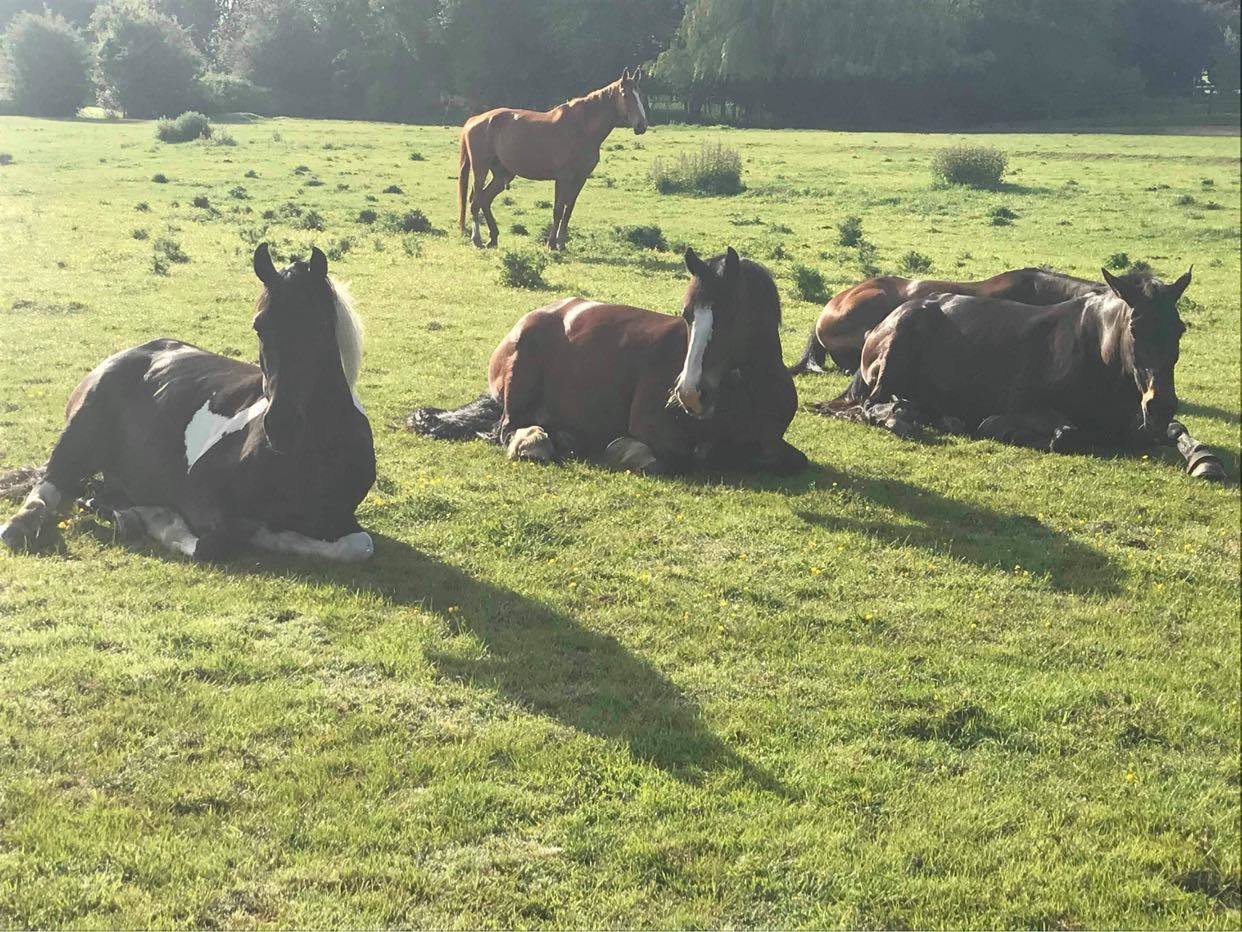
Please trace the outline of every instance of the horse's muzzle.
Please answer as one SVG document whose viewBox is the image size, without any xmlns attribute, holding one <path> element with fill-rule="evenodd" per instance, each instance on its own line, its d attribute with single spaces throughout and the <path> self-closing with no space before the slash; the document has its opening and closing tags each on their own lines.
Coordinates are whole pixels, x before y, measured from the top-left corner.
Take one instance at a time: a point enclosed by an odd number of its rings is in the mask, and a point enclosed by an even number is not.
<svg viewBox="0 0 1242 932">
<path fill-rule="evenodd" d="M 635 135 L 643 135 L 647 130 L 649 125 L 645 122 L 641 122 L 634 125 L 633 128 Z"/>
</svg>

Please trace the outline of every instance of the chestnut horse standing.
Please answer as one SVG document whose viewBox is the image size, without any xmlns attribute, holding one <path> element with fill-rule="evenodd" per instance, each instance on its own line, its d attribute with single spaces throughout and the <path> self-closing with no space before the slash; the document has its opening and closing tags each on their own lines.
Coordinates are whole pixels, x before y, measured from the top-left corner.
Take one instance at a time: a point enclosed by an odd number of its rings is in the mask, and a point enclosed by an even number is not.
<svg viewBox="0 0 1242 932">
<path fill-rule="evenodd" d="M 645 103 L 640 92 L 641 70 L 625 71 L 618 81 L 545 112 L 506 108 L 494 109 L 468 119 L 461 132 L 459 184 L 459 226 L 464 234 L 469 176 L 473 170 L 474 185 L 468 201 L 473 222 L 472 242 L 482 248 L 479 219 L 481 211 L 490 231 L 489 247 L 497 246 L 499 231 L 490 207 L 494 199 L 516 177 L 555 181 L 555 198 L 547 245 L 551 249 L 565 248 L 570 218 L 580 190 L 600 159 L 600 146 L 615 127 L 629 126 L 640 136 L 648 127 Z M 492 181 L 485 183 L 490 170 Z"/>
<path fill-rule="evenodd" d="M 643 473 L 679 473 L 696 467 L 763 470 L 785 475 L 806 467 L 806 457 L 782 439 L 798 406 L 795 387 L 782 361 L 779 337 L 780 301 L 768 271 L 730 250 L 705 262 L 688 248 L 684 259 L 692 275 L 681 318 L 644 309 L 575 298 L 563 299 L 525 314 L 493 352 L 489 366 L 489 394 L 455 411 L 420 408 L 407 421 L 415 432 L 448 440 L 482 436 L 508 444 L 511 459 L 557 460 L 567 453 L 601 457 L 608 466 Z"/>
<path fill-rule="evenodd" d="M 1106 285 L 1036 268 L 1024 268 L 1005 272 L 982 281 L 966 282 L 931 280 L 913 280 L 896 276 L 883 276 L 869 279 L 839 293 L 828 302 L 811 332 L 802 358 L 790 371 L 794 374 L 821 371 L 827 355 L 843 371 L 854 371 L 857 367 L 866 335 L 904 302 L 942 293 L 1008 300 L 1035 306 L 1046 306 L 1082 296 L 1107 290 Z"/>
</svg>

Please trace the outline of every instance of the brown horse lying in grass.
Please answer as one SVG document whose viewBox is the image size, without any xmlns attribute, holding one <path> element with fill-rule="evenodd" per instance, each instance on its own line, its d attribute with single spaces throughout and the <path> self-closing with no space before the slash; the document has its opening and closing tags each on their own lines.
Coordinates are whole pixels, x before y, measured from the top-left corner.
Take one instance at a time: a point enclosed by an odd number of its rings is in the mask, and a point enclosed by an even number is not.
<svg viewBox="0 0 1242 932">
<path fill-rule="evenodd" d="M 711 469 L 755 469 L 784 474 L 804 469 L 807 458 L 782 439 L 797 407 L 796 390 L 780 356 L 780 298 L 768 271 L 730 250 L 705 262 L 688 248 L 684 259 L 692 275 L 681 318 L 625 305 L 603 304 L 578 298 L 563 299 L 525 314 L 493 352 L 489 366 L 489 394 L 455 411 L 422 408 L 406 421 L 413 431 L 447 440 L 483 436 L 508 445 L 509 457 L 551 461 L 571 454 L 602 458 L 608 466 L 644 473 L 680 473 L 696 467 Z"/>
<path fill-rule="evenodd" d="M 843 371 L 857 370 L 865 336 L 901 304 L 933 294 L 943 293 L 1001 299 L 1039 306 L 1046 306 L 1084 295 L 1106 291 L 1106 285 L 1036 268 L 1025 268 L 1005 272 L 982 281 L 966 282 L 909 279 L 896 276 L 883 276 L 869 279 L 839 293 L 828 302 L 811 332 L 802 358 L 790 371 L 794 374 L 822 371 L 826 355 Z"/>
<path fill-rule="evenodd" d="M 1190 270 L 1171 285 L 1137 274 L 1115 277 L 1103 271 L 1109 290 L 1042 307 L 991 298 L 938 294 L 904 303 L 872 330 L 863 346 L 861 364 L 850 386 L 837 400 L 816 406 L 822 413 L 844 416 L 897 399 L 928 416 L 955 419 L 975 435 L 1056 452 L 1081 452 L 1101 447 L 1130 447 L 1164 442 L 1178 405 L 1173 376 L 1184 326 L 1176 305 L 1192 279 Z"/>
<path fill-rule="evenodd" d="M 490 207 L 494 199 L 516 177 L 555 181 L 555 200 L 547 244 L 550 249 L 564 248 L 570 220 L 580 190 L 600 159 L 600 146 L 615 127 L 629 126 L 640 136 L 648 128 L 646 109 L 639 87 L 643 73 L 625 71 L 620 79 L 581 98 L 573 99 L 547 112 L 500 108 L 469 118 L 461 131 L 459 185 L 459 227 L 464 234 L 469 176 L 473 170 L 474 187 L 468 201 L 473 222 L 472 242 L 482 248 L 478 214 L 482 213 L 489 230 L 489 248 L 497 245 L 499 231 Z M 491 182 L 484 184 L 490 170 Z"/>
</svg>

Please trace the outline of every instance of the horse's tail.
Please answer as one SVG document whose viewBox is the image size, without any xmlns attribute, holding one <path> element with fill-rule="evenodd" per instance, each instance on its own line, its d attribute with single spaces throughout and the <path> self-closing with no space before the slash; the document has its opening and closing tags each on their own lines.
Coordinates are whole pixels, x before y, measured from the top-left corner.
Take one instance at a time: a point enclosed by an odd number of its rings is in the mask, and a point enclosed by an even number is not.
<svg viewBox="0 0 1242 932">
<path fill-rule="evenodd" d="M 459 213 L 459 227 L 461 232 L 465 234 L 465 222 L 468 193 L 469 177 L 471 165 L 465 130 L 462 130 L 460 145 L 458 191 Z"/>
<path fill-rule="evenodd" d="M 413 432 L 436 439 L 455 440 L 483 439 L 496 443 L 500 442 L 499 427 L 503 412 L 502 404 L 487 393 L 475 400 L 456 409 L 450 410 L 427 407 L 416 409 L 406 419 L 406 427 Z"/>
<path fill-rule="evenodd" d="M 826 357 L 826 349 L 820 341 L 815 327 L 813 325 L 802 356 L 799 362 L 789 368 L 789 374 L 794 375 L 813 372 L 822 372 Z"/>
<path fill-rule="evenodd" d="M 809 403 L 806 409 L 825 416 L 857 421 L 865 421 L 865 414 L 863 405 L 870 397 L 871 389 L 864 379 L 860 367 L 854 374 L 846 389 L 834 399 Z"/>
</svg>

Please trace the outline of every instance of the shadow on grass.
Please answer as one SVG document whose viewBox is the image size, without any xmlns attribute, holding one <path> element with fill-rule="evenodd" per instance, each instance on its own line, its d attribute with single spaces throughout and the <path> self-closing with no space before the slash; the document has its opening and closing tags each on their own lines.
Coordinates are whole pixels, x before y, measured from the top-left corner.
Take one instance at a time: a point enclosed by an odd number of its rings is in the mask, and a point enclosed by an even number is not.
<svg viewBox="0 0 1242 932">
<path fill-rule="evenodd" d="M 806 523 L 834 531 L 851 532 L 895 546 L 912 545 L 986 568 L 1011 569 L 1016 565 L 1037 574 L 1046 573 L 1055 589 L 1075 593 L 1114 594 L 1120 590 L 1121 571 L 1106 554 L 1049 527 L 1029 515 L 1008 513 L 950 498 L 927 488 L 897 479 L 867 477 L 843 473 L 814 464 L 807 471 L 785 480 L 759 477 L 735 477 L 734 484 L 793 494 L 828 488 L 835 482 L 842 494 L 906 517 L 909 521 L 895 520 L 881 515 L 873 518 L 840 512 L 823 513 L 807 509 L 794 509 L 795 515 Z"/>
<path fill-rule="evenodd" d="M 443 675 L 494 692 L 534 714 L 548 716 L 579 731 L 605 739 L 625 742 L 635 760 L 646 761 L 679 780 L 695 784 L 709 773 L 732 770 L 760 789 L 785 797 L 792 795 L 775 777 L 736 754 L 702 722 L 698 707 L 657 669 L 609 636 L 591 630 L 571 617 L 512 591 L 481 580 L 392 538 L 375 534 L 376 557 L 362 566 L 321 565 L 282 559 L 238 569 L 265 575 L 284 575 L 333 582 L 345 588 L 367 590 L 399 605 L 416 606 L 437 614 L 452 628 L 474 634 L 487 648 L 481 657 L 429 656 Z"/>
<path fill-rule="evenodd" d="M 1226 426 L 1237 427 L 1242 423 L 1242 413 L 1236 410 L 1232 411 L 1211 405 L 1207 405 L 1181 400 L 1178 406 L 1178 413 L 1179 419 L 1184 415 L 1218 421 Z"/>
</svg>

